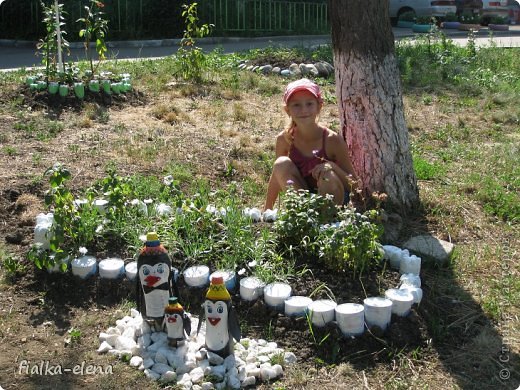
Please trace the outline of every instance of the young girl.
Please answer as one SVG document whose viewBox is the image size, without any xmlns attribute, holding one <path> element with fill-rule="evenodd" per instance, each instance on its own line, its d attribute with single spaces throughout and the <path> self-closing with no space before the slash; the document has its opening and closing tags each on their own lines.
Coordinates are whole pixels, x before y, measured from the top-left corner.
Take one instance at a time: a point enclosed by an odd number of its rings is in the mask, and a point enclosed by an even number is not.
<svg viewBox="0 0 520 390">
<path fill-rule="evenodd" d="M 268 187 L 264 210 L 273 209 L 276 200 L 280 192 L 284 191 L 288 185 L 292 185 L 295 189 L 304 189 L 321 194 L 332 194 L 336 204 L 341 205 L 348 200 L 348 194 L 356 185 L 356 177 L 349 157 L 347 153 L 347 147 L 343 138 L 336 133 L 318 124 L 317 119 L 323 105 L 323 101 L 319 86 L 307 79 L 300 79 L 287 85 L 283 98 L 285 103 L 284 109 L 291 120 L 290 126 L 277 135 L 275 148 L 276 158 Z"/>
</svg>

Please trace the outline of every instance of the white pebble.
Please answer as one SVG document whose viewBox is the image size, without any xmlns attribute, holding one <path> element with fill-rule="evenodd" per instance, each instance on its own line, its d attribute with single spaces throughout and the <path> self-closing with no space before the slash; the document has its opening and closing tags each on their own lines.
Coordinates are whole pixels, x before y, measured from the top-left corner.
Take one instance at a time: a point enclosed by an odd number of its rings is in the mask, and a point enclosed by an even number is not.
<svg viewBox="0 0 520 390">
<path fill-rule="evenodd" d="M 192 370 L 189 373 L 191 380 L 194 383 L 202 383 L 202 382 L 204 378 L 204 372 L 202 368 L 198 367 L 197 367 Z"/>
<path fill-rule="evenodd" d="M 122 336 L 118 336 L 115 342 L 115 348 L 119 350 L 127 350 L 131 351 L 133 349 L 137 346 L 136 342 L 132 339 L 127 337 Z"/>
<path fill-rule="evenodd" d="M 131 308 L 130 311 L 131 317 L 135 318 L 140 316 L 140 312 L 134 308 Z"/>
<path fill-rule="evenodd" d="M 255 376 L 248 376 L 242 381 L 242 385 L 243 387 L 252 386 L 256 385 L 256 380 Z"/>
<path fill-rule="evenodd" d="M 274 367 L 273 368 L 276 373 L 276 376 L 279 377 L 283 375 L 283 368 L 280 364 L 276 364 L 272 366 Z"/>
<path fill-rule="evenodd" d="M 284 362 L 287 364 L 292 364 L 296 363 L 297 359 L 295 354 L 291 352 L 285 352 L 284 357 Z"/>
<path fill-rule="evenodd" d="M 213 390 L 214 388 L 214 387 L 213 383 L 209 382 L 205 382 L 201 384 L 201 389 L 204 390 Z"/>
<path fill-rule="evenodd" d="M 160 380 L 166 383 L 168 383 L 173 382 L 177 380 L 177 374 L 173 371 L 168 371 L 162 374 Z"/>
<path fill-rule="evenodd" d="M 268 381 L 276 378 L 277 375 L 275 370 L 271 367 L 262 367 L 260 371 L 260 376 L 263 381 Z"/>
<path fill-rule="evenodd" d="M 104 341 L 100 344 L 100 345 L 97 351 L 97 352 L 101 354 L 101 353 L 105 353 L 111 350 L 112 348 L 112 347 L 108 342 Z"/>
<path fill-rule="evenodd" d="M 143 363 L 143 358 L 139 356 L 133 356 L 130 360 L 129 365 L 133 367 L 138 367 L 142 365 Z"/>
</svg>

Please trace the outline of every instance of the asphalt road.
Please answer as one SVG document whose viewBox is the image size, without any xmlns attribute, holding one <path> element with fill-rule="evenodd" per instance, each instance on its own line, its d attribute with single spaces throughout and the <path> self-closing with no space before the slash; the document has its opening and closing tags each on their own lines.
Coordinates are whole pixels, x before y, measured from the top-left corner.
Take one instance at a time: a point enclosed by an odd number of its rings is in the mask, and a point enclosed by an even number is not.
<svg viewBox="0 0 520 390">
<path fill-rule="evenodd" d="M 220 47 L 225 53 L 236 52 L 271 46 L 294 47 L 313 47 L 318 45 L 330 43 L 330 36 L 323 35 L 319 36 L 295 36 L 248 38 L 207 38 L 197 41 L 197 45 L 207 52 Z M 112 59 L 139 59 L 163 57 L 175 54 L 179 46 L 179 39 L 167 39 L 163 40 L 145 41 L 108 42 L 109 48 L 107 58 Z M 41 57 L 37 56 L 35 42 L 4 40 L 0 40 L 0 70 L 6 71 L 23 67 L 41 66 Z M 497 46 L 510 47 L 520 47 L 520 26 L 510 26 L 510 32 L 495 32 L 492 39 Z M 443 30 L 456 44 L 465 45 L 468 40 L 467 32 L 452 30 Z M 84 49 L 77 43 L 70 51 L 70 55 L 65 60 L 74 62 L 85 59 Z M 412 38 L 416 36 L 410 29 L 394 28 L 393 30 L 395 39 Z M 488 45 L 490 41 L 488 30 L 481 30 L 477 35 L 476 39 L 477 45 Z"/>
</svg>

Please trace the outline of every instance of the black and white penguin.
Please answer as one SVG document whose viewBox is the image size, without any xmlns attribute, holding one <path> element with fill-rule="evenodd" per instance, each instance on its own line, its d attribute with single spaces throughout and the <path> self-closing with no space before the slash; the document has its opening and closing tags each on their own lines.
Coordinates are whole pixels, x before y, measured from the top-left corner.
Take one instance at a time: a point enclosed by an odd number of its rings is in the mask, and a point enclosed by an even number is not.
<svg viewBox="0 0 520 390">
<path fill-rule="evenodd" d="M 158 325 L 161 326 L 164 318 L 164 310 L 168 303 L 170 296 L 178 296 L 177 288 L 171 277 L 171 261 L 165 248 L 160 242 L 156 233 L 152 232 L 147 234 L 145 246 L 141 250 L 137 262 L 138 275 L 137 282 L 137 301 L 138 309 L 146 320 L 155 320 Z"/>
<path fill-rule="evenodd" d="M 212 278 L 209 288 L 206 295 L 206 299 L 203 305 L 203 312 L 200 318 L 197 333 L 198 334 L 204 317 L 205 319 L 206 329 L 205 342 L 207 350 L 211 351 L 225 358 L 227 356 L 233 353 L 234 339 L 240 341 L 241 336 L 239 324 L 237 316 L 231 301 L 231 297 L 227 289 L 221 276 L 217 276 Z"/>
<path fill-rule="evenodd" d="M 189 337 L 191 330 L 191 321 L 181 304 L 178 301 L 178 297 L 170 297 L 168 305 L 165 307 L 164 322 L 168 337 L 169 345 L 173 347 L 177 347 L 179 343 L 185 340 L 187 335 Z"/>
</svg>

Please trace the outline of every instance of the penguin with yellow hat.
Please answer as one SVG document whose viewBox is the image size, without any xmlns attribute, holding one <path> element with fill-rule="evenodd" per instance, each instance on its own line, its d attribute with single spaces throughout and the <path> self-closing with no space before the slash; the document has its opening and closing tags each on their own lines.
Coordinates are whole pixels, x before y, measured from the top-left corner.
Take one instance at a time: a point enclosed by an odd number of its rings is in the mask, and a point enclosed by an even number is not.
<svg viewBox="0 0 520 390">
<path fill-rule="evenodd" d="M 170 346 L 176 347 L 187 338 L 185 335 L 189 336 L 191 332 L 191 321 L 181 304 L 178 301 L 178 297 L 170 297 L 168 305 L 164 308 L 164 325 L 166 328 L 168 341 Z"/>
<path fill-rule="evenodd" d="M 227 289 L 221 276 L 213 276 L 209 288 L 206 294 L 206 299 L 203 305 L 203 313 L 200 317 L 197 332 L 198 335 L 204 317 L 205 319 L 206 329 L 205 342 L 207 350 L 216 353 L 224 358 L 233 353 L 234 339 L 240 341 L 241 336 L 238 318 L 231 301 L 231 297 Z"/>
<path fill-rule="evenodd" d="M 166 250 L 159 240 L 156 232 L 147 233 L 145 245 L 140 251 L 137 262 L 138 275 L 137 282 L 137 306 L 144 319 L 151 321 L 155 320 L 158 327 L 161 329 L 164 317 L 164 310 L 169 301 L 170 296 L 178 296 L 178 292 L 177 287 L 172 280 L 171 260 Z"/>
</svg>

